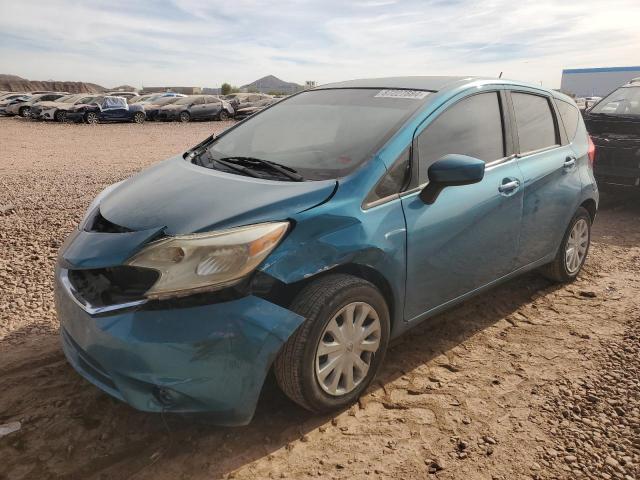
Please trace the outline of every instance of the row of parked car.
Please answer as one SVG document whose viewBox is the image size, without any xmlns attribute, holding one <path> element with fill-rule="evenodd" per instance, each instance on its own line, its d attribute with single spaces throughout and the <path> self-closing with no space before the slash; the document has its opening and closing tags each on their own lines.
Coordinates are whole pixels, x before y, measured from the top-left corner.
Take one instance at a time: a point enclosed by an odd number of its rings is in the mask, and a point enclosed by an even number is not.
<svg viewBox="0 0 640 480">
<path fill-rule="evenodd" d="M 280 99 L 270 95 L 255 93 L 237 93 L 224 96 L 214 95 L 185 95 L 172 92 L 155 93 L 140 96 L 132 92 L 109 92 L 105 94 L 69 94 L 65 92 L 33 92 L 29 93 L 9 92 L 0 92 L 0 115 L 11 116 L 19 116 L 33 119 L 94 124 L 99 123 L 127 122 L 142 123 L 147 120 L 188 122 L 198 120 L 226 120 L 231 118 L 242 119 L 266 108 Z"/>
</svg>

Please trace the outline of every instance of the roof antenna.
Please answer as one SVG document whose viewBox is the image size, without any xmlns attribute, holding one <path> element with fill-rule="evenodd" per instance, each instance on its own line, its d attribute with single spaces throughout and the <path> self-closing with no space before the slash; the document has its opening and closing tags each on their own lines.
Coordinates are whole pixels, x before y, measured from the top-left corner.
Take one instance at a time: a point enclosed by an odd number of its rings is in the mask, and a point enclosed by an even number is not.
<svg viewBox="0 0 640 480">
<path fill-rule="evenodd" d="M 501 78 L 503 74 L 503 72 L 501 71 L 498 77 L 498 79 L 502 79 Z"/>
</svg>

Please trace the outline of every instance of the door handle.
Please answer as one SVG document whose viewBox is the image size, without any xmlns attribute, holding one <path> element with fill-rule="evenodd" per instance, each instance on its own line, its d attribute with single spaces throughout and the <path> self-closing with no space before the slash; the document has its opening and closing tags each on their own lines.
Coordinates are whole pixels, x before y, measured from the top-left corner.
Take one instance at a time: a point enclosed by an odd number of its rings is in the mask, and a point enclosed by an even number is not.
<svg viewBox="0 0 640 480">
<path fill-rule="evenodd" d="M 572 168 L 576 165 L 576 158 L 570 156 L 566 158 L 564 163 L 563 165 L 564 169 L 568 170 Z"/>
<path fill-rule="evenodd" d="M 512 180 L 501 184 L 498 189 L 500 193 L 505 194 L 511 193 L 515 191 L 520 185 L 520 181 L 518 180 Z"/>
</svg>

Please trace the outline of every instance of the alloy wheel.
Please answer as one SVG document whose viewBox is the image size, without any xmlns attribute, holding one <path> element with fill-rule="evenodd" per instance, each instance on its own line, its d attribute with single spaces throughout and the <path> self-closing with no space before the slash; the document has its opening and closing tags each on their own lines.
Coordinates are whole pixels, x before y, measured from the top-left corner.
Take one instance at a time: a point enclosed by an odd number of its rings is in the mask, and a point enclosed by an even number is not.
<svg viewBox="0 0 640 480">
<path fill-rule="evenodd" d="M 366 377 L 375 354 L 380 347 L 381 335 L 381 324 L 378 314 L 372 306 L 364 302 L 354 302 L 345 306 L 336 313 L 327 324 L 321 337 L 316 350 L 315 371 L 316 378 L 323 391 L 333 396 L 339 396 L 347 394 L 355 389 Z"/>
<path fill-rule="evenodd" d="M 190 120 L 190 116 L 188 112 L 182 112 L 179 117 L 180 121 L 184 123 L 189 122 Z"/>
<path fill-rule="evenodd" d="M 95 112 L 90 112 L 86 115 L 86 119 L 87 123 L 91 124 L 95 124 L 98 123 L 98 118 Z"/>
<path fill-rule="evenodd" d="M 581 267 L 587 251 L 589 243 L 589 228 L 587 222 L 584 218 L 580 218 L 574 225 L 567 240 L 565 252 L 565 265 L 569 274 L 575 274 Z"/>
</svg>

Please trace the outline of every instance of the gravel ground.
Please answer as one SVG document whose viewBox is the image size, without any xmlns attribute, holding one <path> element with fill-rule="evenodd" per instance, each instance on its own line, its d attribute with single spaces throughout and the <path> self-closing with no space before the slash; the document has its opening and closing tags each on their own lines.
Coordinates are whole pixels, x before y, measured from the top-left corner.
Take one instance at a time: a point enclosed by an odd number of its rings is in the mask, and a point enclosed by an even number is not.
<svg viewBox="0 0 640 480">
<path fill-rule="evenodd" d="M 228 125 L 220 122 L 182 124 L 64 125 L 35 123 L 18 119 L 0 119 L 0 242 L 0 425 L 20 421 L 22 429 L 0 438 L 0 479 L 105 479 L 328 478 L 545 479 L 602 478 L 637 479 L 640 462 L 639 390 L 640 248 L 640 203 L 637 197 L 605 197 L 594 228 L 593 246 L 585 269 L 576 283 L 559 287 L 532 273 L 500 286 L 416 328 L 391 348 L 378 380 L 354 407 L 333 416 L 315 417 L 293 405 L 268 381 L 254 421 L 247 427 L 232 429 L 208 425 L 206 417 L 161 416 L 138 412 L 100 392 L 77 375 L 66 363 L 56 336 L 58 324 L 53 307 L 51 280 L 55 256 L 66 234 L 74 228 L 94 195 L 107 185 L 178 152 Z"/>
</svg>

